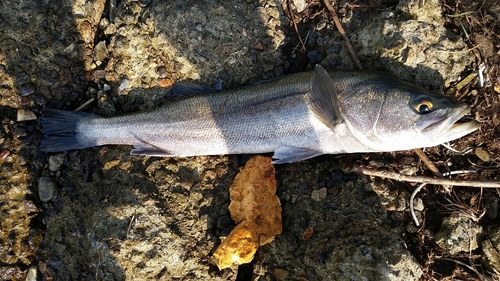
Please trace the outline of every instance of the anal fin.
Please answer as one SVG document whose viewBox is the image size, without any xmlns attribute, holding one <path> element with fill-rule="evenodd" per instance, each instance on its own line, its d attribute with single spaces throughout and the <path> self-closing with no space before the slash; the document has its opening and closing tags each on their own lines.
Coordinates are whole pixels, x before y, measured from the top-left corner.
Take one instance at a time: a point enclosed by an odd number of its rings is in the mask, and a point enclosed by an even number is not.
<svg viewBox="0 0 500 281">
<path fill-rule="evenodd" d="M 163 150 L 160 148 L 154 146 L 146 145 L 140 144 L 142 145 L 134 145 L 134 150 L 133 148 L 130 152 L 131 155 L 142 155 L 153 156 L 164 157 L 173 156 L 170 152 Z"/>
<path fill-rule="evenodd" d="M 131 155 L 142 155 L 153 156 L 164 157 L 173 156 L 170 152 L 163 149 L 151 143 L 146 141 L 141 138 L 136 134 L 132 132 L 129 133 L 135 137 L 140 142 L 133 145 L 135 147 L 130 152 Z"/>
</svg>

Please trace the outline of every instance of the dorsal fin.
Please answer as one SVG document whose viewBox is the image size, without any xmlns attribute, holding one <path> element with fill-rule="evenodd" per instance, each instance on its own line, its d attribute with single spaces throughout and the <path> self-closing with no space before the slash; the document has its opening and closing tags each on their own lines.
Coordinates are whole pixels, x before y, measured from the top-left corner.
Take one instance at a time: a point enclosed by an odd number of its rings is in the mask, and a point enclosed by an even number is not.
<svg viewBox="0 0 500 281">
<path fill-rule="evenodd" d="M 164 100 L 172 102 L 175 101 L 185 99 L 196 96 L 208 94 L 216 92 L 220 90 L 197 84 L 185 81 L 181 81 L 175 83 L 172 87 L 163 97 Z"/>
</svg>

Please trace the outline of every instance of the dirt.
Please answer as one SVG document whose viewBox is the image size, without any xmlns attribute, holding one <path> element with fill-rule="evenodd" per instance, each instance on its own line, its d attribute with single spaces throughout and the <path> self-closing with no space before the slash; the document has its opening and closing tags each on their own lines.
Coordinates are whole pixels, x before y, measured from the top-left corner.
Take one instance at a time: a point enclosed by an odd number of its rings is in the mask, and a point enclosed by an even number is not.
<svg viewBox="0 0 500 281">
<path fill-rule="evenodd" d="M 317 62 L 329 69 L 352 69 L 356 68 L 343 41 L 322 1 L 271 1 L 157 1 L 100 1 L 48 2 L 0 3 L 0 196 L 0 280 L 138 280 L 149 279 L 172 280 L 453 280 L 499 279 L 500 250 L 498 206 L 500 195 L 497 190 L 461 187 L 425 186 L 415 200 L 420 227 L 416 226 L 409 213 L 409 197 L 417 185 L 368 177 L 352 173 L 348 166 L 354 162 L 375 168 L 421 175 L 433 175 L 412 151 L 379 154 L 323 156 L 303 162 L 276 166 L 277 192 L 282 204 L 283 232 L 271 243 L 259 248 L 253 263 L 219 271 L 211 254 L 235 226 L 228 211 L 230 186 L 238 170 L 250 156 L 243 155 L 166 158 L 130 156 L 128 146 L 107 146 L 55 154 L 39 153 L 37 146 L 41 130 L 36 120 L 16 122 L 17 109 L 26 108 L 38 115 L 42 108 L 73 109 L 94 98 L 84 111 L 110 115 L 154 108 L 170 85 L 177 81 L 186 80 L 212 87 L 232 88 L 253 82 L 311 69 Z M 470 115 L 481 123 L 479 131 L 450 143 L 457 152 L 442 146 L 426 149 L 426 154 L 441 172 L 472 169 L 476 172 L 451 176 L 458 179 L 499 180 L 500 139 L 500 13 L 498 0 L 336 1 L 335 9 L 364 67 L 380 69 L 435 91 L 442 91 L 473 106 Z M 466 229 L 469 221 L 480 229 L 474 249 L 442 247 L 451 241 L 441 230 Z M 49 179 L 51 190 L 40 199 L 39 178 Z M 463 86 L 459 83 L 481 69 L 483 83 L 477 76 Z M 449 224 L 447 218 L 461 213 L 461 225 Z"/>
</svg>

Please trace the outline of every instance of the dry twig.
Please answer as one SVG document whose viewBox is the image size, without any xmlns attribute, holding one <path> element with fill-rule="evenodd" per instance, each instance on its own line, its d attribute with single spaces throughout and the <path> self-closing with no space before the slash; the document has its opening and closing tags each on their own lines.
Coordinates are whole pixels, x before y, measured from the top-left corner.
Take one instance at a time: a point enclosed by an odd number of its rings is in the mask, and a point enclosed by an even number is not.
<svg viewBox="0 0 500 281">
<path fill-rule="evenodd" d="M 438 177 L 442 178 L 443 176 L 439 170 L 437 168 L 430 160 L 424 152 L 419 148 L 415 149 L 414 150 L 414 151 L 419 157 L 423 162 L 436 177 Z"/>
<path fill-rule="evenodd" d="M 435 178 L 423 176 L 412 176 L 404 175 L 399 173 L 388 171 L 381 171 L 368 168 L 358 165 L 353 165 L 353 171 L 366 175 L 392 179 L 400 181 L 431 184 L 436 185 L 466 186 L 471 187 L 494 188 L 500 188 L 500 181 L 492 181 L 470 180 L 459 180 L 443 178 Z"/>
<path fill-rule="evenodd" d="M 76 112 L 77 112 L 81 110 L 87 106 L 95 100 L 95 98 L 92 98 L 90 99 L 80 106 L 73 111 Z"/>
<path fill-rule="evenodd" d="M 356 54 L 352 45 L 344 30 L 336 12 L 331 3 L 330 0 L 324 0 L 324 3 L 331 15 L 337 29 L 343 38 L 351 55 L 357 66 L 360 70 L 363 69 L 363 68 L 359 59 Z"/>
<path fill-rule="evenodd" d="M 297 23 L 295 22 L 293 13 L 291 7 L 290 0 L 288 0 L 287 3 L 288 13 L 289 11 L 290 16 L 290 20 L 292 21 L 295 31 L 300 42 L 302 48 L 302 52 L 304 52 L 306 50 L 304 41 L 302 39 L 300 35 L 298 30 Z"/>
</svg>

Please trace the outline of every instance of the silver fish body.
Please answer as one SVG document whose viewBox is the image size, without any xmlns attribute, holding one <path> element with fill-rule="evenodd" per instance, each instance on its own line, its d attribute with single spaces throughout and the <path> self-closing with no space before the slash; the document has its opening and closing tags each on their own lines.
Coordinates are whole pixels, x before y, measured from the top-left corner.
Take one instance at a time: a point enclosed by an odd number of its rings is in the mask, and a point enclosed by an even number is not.
<svg viewBox="0 0 500 281">
<path fill-rule="evenodd" d="M 186 156 L 274 152 L 275 163 L 295 162 L 323 154 L 347 153 L 402 150 L 436 145 L 460 137 L 477 129 L 476 121 L 454 124 L 469 110 L 468 106 L 443 95 L 434 94 L 416 86 L 408 84 L 388 75 L 376 72 L 341 72 L 328 74 L 324 69 L 318 66 L 315 71 L 290 75 L 280 79 L 243 88 L 196 96 L 168 104 L 155 110 L 105 118 L 94 115 L 55 110 L 46 110 L 41 120 L 45 135 L 41 140 L 40 150 L 50 152 L 112 144 L 122 144 L 133 145 L 132 154 L 163 156 Z M 416 110 L 414 103 L 423 103 L 418 100 L 425 100 L 432 107 L 431 111 L 422 113 Z"/>
</svg>

